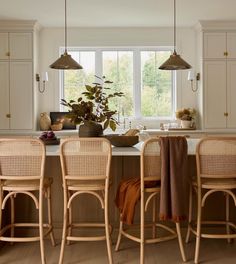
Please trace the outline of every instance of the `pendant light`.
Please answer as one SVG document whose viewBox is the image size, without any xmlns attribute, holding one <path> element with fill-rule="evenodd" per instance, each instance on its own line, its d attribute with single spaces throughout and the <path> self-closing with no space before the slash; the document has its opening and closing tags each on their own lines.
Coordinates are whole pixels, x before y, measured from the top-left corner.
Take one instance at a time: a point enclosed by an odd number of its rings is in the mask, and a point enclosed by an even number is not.
<svg viewBox="0 0 236 264">
<path fill-rule="evenodd" d="M 67 52 L 67 0 L 65 0 L 65 26 L 64 30 L 65 36 L 64 35 L 65 41 L 65 48 L 64 52 L 59 59 L 57 59 L 54 63 L 50 65 L 50 68 L 63 70 L 67 70 L 72 69 L 72 70 L 79 69 L 83 69 L 83 67 L 74 60 Z"/>
<path fill-rule="evenodd" d="M 159 68 L 159 69 L 164 70 L 183 70 L 192 68 L 191 65 L 190 65 L 180 57 L 181 56 L 177 54 L 176 49 L 176 0 L 174 0 L 174 51 L 172 55 L 170 55 L 169 59 L 166 60 Z"/>
</svg>

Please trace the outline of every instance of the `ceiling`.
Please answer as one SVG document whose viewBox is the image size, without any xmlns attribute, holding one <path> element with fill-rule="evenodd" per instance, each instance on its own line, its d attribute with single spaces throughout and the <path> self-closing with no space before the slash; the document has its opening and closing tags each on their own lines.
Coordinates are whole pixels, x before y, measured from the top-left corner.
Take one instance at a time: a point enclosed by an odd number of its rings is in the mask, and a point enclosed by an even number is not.
<svg viewBox="0 0 236 264">
<path fill-rule="evenodd" d="M 68 27 L 150 27 L 171 26 L 173 23 L 173 0 L 67 0 Z M 63 26 L 64 20 L 64 0 L 0 0 L 0 19 L 16 19 L 37 20 L 42 26 L 49 27 L 59 27 Z M 236 0 L 176 0 L 177 6 L 177 26 L 193 26 L 199 20 L 236 20 Z"/>
</svg>

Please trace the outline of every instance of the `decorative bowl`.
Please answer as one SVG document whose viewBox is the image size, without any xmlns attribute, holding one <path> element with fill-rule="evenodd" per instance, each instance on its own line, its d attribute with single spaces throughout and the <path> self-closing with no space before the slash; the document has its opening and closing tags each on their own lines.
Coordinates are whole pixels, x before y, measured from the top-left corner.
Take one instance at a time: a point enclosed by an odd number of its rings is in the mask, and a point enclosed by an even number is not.
<svg viewBox="0 0 236 264">
<path fill-rule="evenodd" d="M 103 136 L 108 139 L 113 146 L 120 147 L 131 147 L 138 143 L 139 141 L 139 137 L 137 136 L 128 136 L 116 134 L 108 134 Z"/>
</svg>

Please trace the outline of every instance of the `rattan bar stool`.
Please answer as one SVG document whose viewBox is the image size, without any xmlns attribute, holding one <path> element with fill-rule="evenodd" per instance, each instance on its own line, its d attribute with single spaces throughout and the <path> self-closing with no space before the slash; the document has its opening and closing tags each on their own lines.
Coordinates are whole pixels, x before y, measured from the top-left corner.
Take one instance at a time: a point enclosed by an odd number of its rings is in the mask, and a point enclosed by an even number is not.
<svg viewBox="0 0 236 264">
<path fill-rule="evenodd" d="M 46 263 L 45 259 L 43 238 L 47 235 L 50 234 L 51 241 L 53 246 L 55 245 L 51 214 L 51 190 L 52 178 L 44 178 L 45 152 L 45 147 L 41 140 L 29 138 L 10 138 L 8 139 L 0 139 L 0 206 L 1 210 L 0 217 L 0 241 L 15 242 L 25 242 L 40 241 L 41 259 L 42 263 Z M 39 214 L 39 223 L 15 223 L 15 208 L 14 199 L 19 193 L 31 197 Z M 35 236 L 19 237 L 15 237 L 15 228 L 20 227 L 39 228 L 39 234 Z M 3 227 L 2 226 L 3 211 L 9 198 L 10 199 L 11 209 L 11 223 Z M 48 223 L 43 223 L 43 194 L 47 198 L 48 216 Z M 4 234 L 10 229 L 10 237 Z M 48 230 L 44 233 L 43 228 Z"/>
<path fill-rule="evenodd" d="M 140 243 L 140 264 L 143 264 L 145 260 L 145 253 L 144 248 L 146 244 L 156 243 L 173 239 L 178 238 L 179 245 L 182 258 L 185 263 L 186 259 L 182 240 L 180 228 L 180 223 L 176 223 L 176 230 L 166 225 L 162 222 L 158 222 L 157 211 L 157 199 L 160 195 L 161 187 L 161 168 L 160 147 L 158 138 L 151 138 L 144 142 L 141 152 L 141 182 L 140 180 L 141 188 L 140 211 L 140 225 L 137 227 L 140 229 L 140 235 L 138 236 L 131 233 L 133 228 L 135 228 L 138 226 L 134 225 L 128 226 L 123 223 L 122 219 L 122 215 L 120 215 L 120 224 L 118 237 L 115 250 L 118 252 L 122 236 L 137 242 Z M 152 214 L 152 219 L 150 223 L 145 223 L 145 213 L 151 206 Z M 159 228 L 166 231 L 167 234 L 162 236 L 156 234 L 157 228 Z M 146 187 L 148 182 L 153 182 L 155 181 L 157 182 L 156 186 L 150 187 Z M 151 236 L 148 238 L 145 232 L 147 228 L 151 228 Z"/>
<path fill-rule="evenodd" d="M 63 141 L 60 150 L 60 157 L 61 161 L 63 182 L 64 198 L 64 211 L 63 230 L 61 248 L 59 263 L 62 264 L 64 256 L 65 243 L 71 241 L 95 241 L 106 240 L 109 264 L 113 263 L 111 249 L 110 232 L 111 230 L 109 225 L 108 212 L 108 200 L 109 180 L 111 157 L 111 146 L 109 141 L 103 138 L 80 138 L 70 138 Z M 86 223 L 82 222 L 78 223 L 72 222 L 72 212 L 71 208 L 75 198 L 84 194 L 88 194 L 98 199 L 104 212 L 104 223 Z M 72 235 L 73 228 L 105 228 L 105 235 L 95 236 L 78 236 Z"/>
<path fill-rule="evenodd" d="M 191 232 L 196 235 L 195 263 L 199 263 L 200 238 L 209 238 L 226 239 L 229 243 L 232 238 L 236 238 L 236 233 L 231 233 L 232 230 L 236 231 L 236 227 L 235 223 L 231 222 L 229 218 L 229 197 L 231 196 L 236 207 L 236 196 L 235 192 L 236 186 L 236 137 L 216 137 L 205 138 L 200 141 L 196 149 L 197 179 L 193 180 L 190 190 L 189 215 L 189 221 L 186 242 L 189 243 L 190 234 Z M 205 206 L 207 198 L 217 192 L 222 192 L 225 196 L 226 212 L 225 221 L 202 221 L 202 208 Z M 212 225 L 222 225 L 226 227 L 226 234 L 218 233 L 208 233 L 202 232 L 202 224 Z M 193 195 L 195 192 L 197 196 L 197 228 L 192 220 L 193 200 Z"/>
</svg>

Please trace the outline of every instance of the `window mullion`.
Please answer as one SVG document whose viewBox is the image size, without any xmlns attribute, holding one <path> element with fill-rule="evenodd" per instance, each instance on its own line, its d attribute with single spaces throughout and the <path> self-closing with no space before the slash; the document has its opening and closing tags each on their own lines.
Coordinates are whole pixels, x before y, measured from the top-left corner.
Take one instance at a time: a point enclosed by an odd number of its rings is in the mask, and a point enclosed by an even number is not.
<svg viewBox="0 0 236 264">
<path fill-rule="evenodd" d="M 134 107 L 134 114 L 135 118 L 141 118 L 141 85 L 142 87 L 141 80 L 141 54 L 140 50 L 134 50 L 133 61 L 133 89 Z"/>
<path fill-rule="evenodd" d="M 99 49 L 98 48 L 95 52 L 95 75 L 100 76 L 98 77 L 102 77 L 103 75 L 103 70 L 102 55 L 102 51 Z"/>
</svg>

